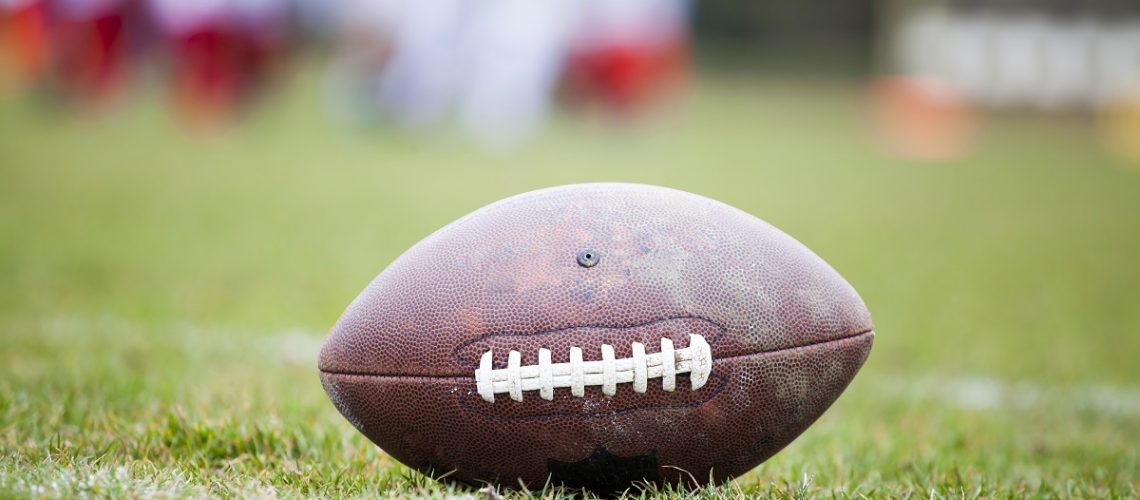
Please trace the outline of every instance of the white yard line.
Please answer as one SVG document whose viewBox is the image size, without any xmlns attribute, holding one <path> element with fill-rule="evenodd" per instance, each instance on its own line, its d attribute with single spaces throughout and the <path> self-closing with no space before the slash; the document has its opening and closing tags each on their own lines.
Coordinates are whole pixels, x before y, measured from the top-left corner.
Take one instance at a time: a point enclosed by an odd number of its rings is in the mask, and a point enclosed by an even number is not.
<svg viewBox="0 0 1140 500">
<path fill-rule="evenodd" d="M 1050 386 L 1027 382 L 1012 382 L 986 377 L 943 377 L 929 376 L 888 378 L 882 375 L 875 375 L 872 383 L 882 395 L 899 399 L 935 401 L 968 410 L 981 411 L 1012 409 L 1034 409 L 1051 408 L 1061 410 L 1089 411 L 1100 414 L 1123 416 L 1140 415 L 1140 388 L 1097 384 L 1086 384 L 1062 386 Z"/>
</svg>

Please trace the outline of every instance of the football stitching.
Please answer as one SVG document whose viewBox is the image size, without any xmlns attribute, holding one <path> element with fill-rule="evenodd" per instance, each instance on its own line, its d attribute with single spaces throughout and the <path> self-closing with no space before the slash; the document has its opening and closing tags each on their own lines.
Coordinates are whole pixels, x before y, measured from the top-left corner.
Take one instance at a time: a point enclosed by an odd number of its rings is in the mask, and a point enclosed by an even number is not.
<svg viewBox="0 0 1140 500">
<path fill-rule="evenodd" d="M 601 344 L 602 360 L 583 361 L 581 347 L 570 347 L 570 363 L 551 363 L 551 352 L 545 348 L 539 349 L 537 365 L 520 365 L 521 354 L 516 350 L 509 351 L 507 368 L 497 369 L 493 368 L 493 350 L 488 350 L 482 355 L 479 368 L 474 371 L 477 391 L 486 402 L 495 403 L 495 394 L 507 393 L 513 401 L 523 401 L 523 392 L 538 390 L 541 398 L 552 401 L 555 388 L 570 388 L 573 397 L 584 397 L 586 386 L 601 386 L 603 394 L 608 397 L 616 394 L 616 388 L 618 383 L 632 383 L 634 392 L 645 394 L 649 379 L 661 378 L 663 391 L 675 391 L 677 374 L 690 373 L 691 389 L 696 391 L 705 385 L 711 372 L 712 360 L 711 348 L 702 335 L 691 334 L 688 348 L 675 349 L 670 339 L 662 338 L 660 352 L 646 354 L 644 345 L 636 342 L 631 343 L 632 358 L 615 359 L 613 347 L 608 344 Z"/>
</svg>

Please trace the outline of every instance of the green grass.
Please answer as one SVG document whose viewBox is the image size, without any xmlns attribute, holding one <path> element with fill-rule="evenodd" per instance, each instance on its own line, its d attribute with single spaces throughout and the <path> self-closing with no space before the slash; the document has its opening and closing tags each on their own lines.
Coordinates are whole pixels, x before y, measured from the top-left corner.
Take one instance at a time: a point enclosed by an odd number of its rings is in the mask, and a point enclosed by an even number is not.
<svg viewBox="0 0 1140 500">
<path fill-rule="evenodd" d="M 420 140 L 382 130 L 344 130 L 322 118 L 315 78 L 298 78 L 245 126 L 212 137 L 186 138 L 162 112 L 160 98 L 147 93 L 113 116 L 84 121 L 44 112 L 39 104 L 8 97 L 0 105 L 0 496 L 443 496 L 475 493 L 434 483 L 391 460 L 349 426 L 327 400 L 316 377 L 315 356 L 324 332 L 358 291 L 400 252 L 438 227 L 488 202 L 529 189 L 572 182 L 611 180 L 653 183 L 689 190 L 736 205 L 786 230 L 828 260 L 858 288 L 875 316 L 877 344 L 864 370 L 831 410 L 790 447 L 730 486 L 694 491 L 648 490 L 644 496 L 909 497 L 1140 496 L 1140 172 L 1106 155 L 1084 119 L 1010 116 L 991 119 L 975 155 L 947 164 L 916 164 L 879 155 L 866 138 L 856 86 L 849 82 L 787 81 L 719 76 L 701 80 L 686 119 L 630 131 L 561 119 L 532 146 L 511 156 L 483 153 L 452 136 Z"/>
</svg>

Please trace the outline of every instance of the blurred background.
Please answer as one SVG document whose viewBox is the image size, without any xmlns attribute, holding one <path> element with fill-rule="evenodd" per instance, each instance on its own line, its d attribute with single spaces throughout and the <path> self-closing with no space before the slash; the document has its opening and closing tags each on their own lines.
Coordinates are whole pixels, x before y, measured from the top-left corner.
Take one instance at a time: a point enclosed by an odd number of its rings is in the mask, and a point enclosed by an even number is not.
<svg viewBox="0 0 1140 500">
<path fill-rule="evenodd" d="M 635 120 L 685 120 L 684 106 L 699 72 L 729 69 L 767 75 L 807 74 L 867 80 L 870 129 L 887 152 L 914 159 L 950 159 L 968 153 L 990 110 L 1029 110 L 1046 114 L 1094 114 L 1107 147 L 1135 161 L 1140 54 L 1140 7 L 1128 1 L 848 1 L 835 6 L 781 6 L 773 2 L 698 3 L 685 0 L 555 0 L 541 3 L 501 0 L 474 5 L 453 0 L 425 3 L 402 0 L 213 0 L 187 3 L 175 0 L 5 0 L 0 6 L 5 94 L 36 98 L 56 112 L 85 115 L 104 114 L 139 101 L 140 93 L 162 92 L 169 113 L 188 133 L 208 133 L 288 98 L 273 94 L 303 73 L 319 80 L 313 117 L 350 127 L 387 126 L 426 136 L 457 130 L 488 150 L 513 150 L 535 138 L 554 113 L 582 120 L 606 120 L 626 129 Z"/>
<path fill-rule="evenodd" d="M 635 0 L 431 0 L 0 0 L 0 446 L 0 492 L 80 492 L 101 480 L 131 492 L 201 487 L 206 494 L 249 495 L 260 482 L 306 495 L 338 496 L 363 486 L 321 467 L 341 463 L 371 478 L 395 467 L 344 423 L 320 390 L 314 362 L 323 334 L 366 283 L 409 246 L 444 224 L 494 200 L 542 186 L 591 181 L 645 182 L 687 190 L 737 206 L 787 231 L 826 259 L 859 290 L 874 315 L 878 337 L 866 369 L 818 425 L 748 480 L 761 483 L 815 478 L 813 484 L 847 491 L 854 484 L 927 490 L 946 484 L 1025 494 L 1084 483 L 1088 493 L 1136 493 L 1140 431 L 1140 5 L 1134 1 L 850 1 L 826 2 Z M 153 482 L 173 469 L 172 482 Z"/>
</svg>

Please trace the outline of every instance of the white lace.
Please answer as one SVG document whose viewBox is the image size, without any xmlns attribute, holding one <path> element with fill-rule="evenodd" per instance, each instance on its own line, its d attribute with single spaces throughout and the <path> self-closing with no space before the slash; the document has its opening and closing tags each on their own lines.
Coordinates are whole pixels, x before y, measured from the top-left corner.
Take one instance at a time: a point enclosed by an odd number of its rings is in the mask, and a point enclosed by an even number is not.
<svg viewBox="0 0 1140 500">
<path fill-rule="evenodd" d="M 661 378 L 663 391 L 675 391 L 675 378 L 677 374 L 690 373 L 692 391 L 705 386 L 711 370 L 712 359 L 710 346 L 701 335 L 691 334 L 689 347 L 674 350 L 671 339 L 661 338 L 661 352 L 646 354 L 644 345 L 636 342 L 631 344 L 632 357 L 615 359 L 613 347 L 607 344 L 601 346 L 602 360 L 584 361 L 580 347 L 570 347 L 570 363 L 551 364 L 551 351 L 544 348 L 539 349 L 537 365 L 520 366 L 520 352 L 513 350 L 509 351 L 507 368 L 494 370 L 492 349 L 482 355 L 479 368 L 475 372 L 478 393 L 488 402 L 494 403 L 497 393 L 508 393 L 514 401 L 523 401 L 523 391 L 538 391 L 543 399 L 552 400 L 555 388 L 569 388 L 573 396 L 583 398 L 586 386 L 601 386 L 604 396 L 614 396 L 618 383 L 632 383 L 635 393 L 645 393 L 650 378 Z"/>
</svg>

